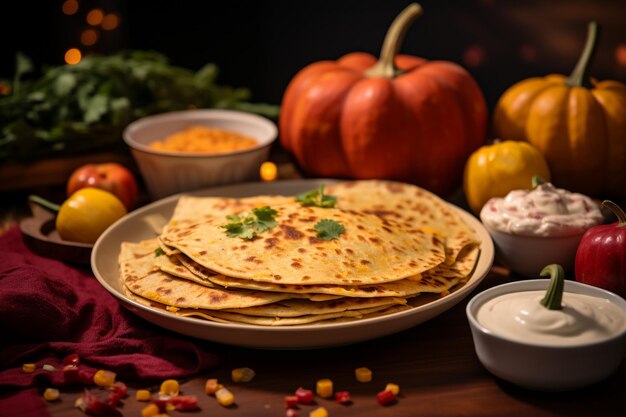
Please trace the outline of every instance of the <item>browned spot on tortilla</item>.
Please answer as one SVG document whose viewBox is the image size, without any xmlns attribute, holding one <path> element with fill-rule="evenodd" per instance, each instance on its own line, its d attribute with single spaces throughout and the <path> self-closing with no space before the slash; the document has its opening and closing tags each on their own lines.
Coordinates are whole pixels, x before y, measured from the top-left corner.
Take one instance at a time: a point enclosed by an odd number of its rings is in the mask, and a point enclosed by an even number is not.
<svg viewBox="0 0 626 417">
<path fill-rule="evenodd" d="M 270 238 L 266 238 L 265 240 L 266 244 L 265 248 L 267 249 L 271 248 L 275 246 L 279 243 L 279 239 L 272 237 Z"/>
<path fill-rule="evenodd" d="M 307 250 L 303 248 L 299 248 L 296 250 L 300 253 L 305 253 L 306 251 Z"/>
<path fill-rule="evenodd" d="M 297 240 L 304 237 L 304 234 L 298 230 L 291 226 L 285 225 L 284 224 L 279 227 L 284 231 L 286 240 L 287 239 Z"/>
<path fill-rule="evenodd" d="M 381 240 L 379 238 L 375 237 L 370 237 L 369 239 L 372 243 L 379 244 L 381 243 Z"/>
<path fill-rule="evenodd" d="M 311 279 L 311 277 L 307 275 L 303 276 L 302 279 L 303 281 L 307 281 Z M 298 289 L 302 289 L 302 287 L 300 286 L 295 287 Z"/>
<path fill-rule="evenodd" d="M 227 298 L 227 295 L 225 293 L 217 292 L 212 292 L 210 296 L 211 305 L 212 304 L 216 304 L 223 300 L 223 299 Z"/>
<path fill-rule="evenodd" d="M 273 277 L 275 280 L 281 280 L 282 278 L 282 276 L 277 274 L 274 274 Z"/>
<path fill-rule="evenodd" d="M 298 262 L 292 262 L 291 265 L 293 267 L 297 269 L 303 268 L 302 267 L 302 265 Z"/>
<path fill-rule="evenodd" d="M 252 262 L 258 264 L 262 264 L 263 262 L 262 260 L 258 259 L 254 256 L 251 256 L 245 259 L 246 262 Z"/>
<path fill-rule="evenodd" d="M 317 244 L 321 242 L 321 240 L 315 237 L 311 236 L 309 236 L 309 243 L 312 244 Z"/>
<path fill-rule="evenodd" d="M 186 299 L 184 297 L 180 297 L 176 299 L 176 303 L 181 303 L 185 301 Z"/>
<path fill-rule="evenodd" d="M 369 260 L 363 259 L 361 261 L 360 259 L 360 264 L 363 265 L 367 265 L 372 263 Z"/>
<path fill-rule="evenodd" d="M 206 255 L 207 253 L 207 251 L 205 250 L 203 250 L 199 252 L 199 255 Z"/>
</svg>

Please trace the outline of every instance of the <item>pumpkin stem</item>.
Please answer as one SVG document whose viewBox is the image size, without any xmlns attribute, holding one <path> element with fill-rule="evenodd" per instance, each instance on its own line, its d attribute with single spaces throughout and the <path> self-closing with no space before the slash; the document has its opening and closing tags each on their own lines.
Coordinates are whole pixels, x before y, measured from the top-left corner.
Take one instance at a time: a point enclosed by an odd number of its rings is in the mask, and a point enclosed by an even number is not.
<svg viewBox="0 0 626 417">
<path fill-rule="evenodd" d="M 604 200 L 601 205 L 604 208 L 608 208 L 617 218 L 619 223 L 618 226 L 626 226 L 626 215 L 624 212 L 618 205 L 613 202 L 609 200 Z"/>
<path fill-rule="evenodd" d="M 550 276 L 550 281 L 548 285 L 548 288 L 544 297 L 540 302 L 542 305 L 551 310 L 558 310 L 562 309 L 562 297 L 564 289 L 564 270 L 559 264 L 551 264 L 543 268 L 539 276 Z"/>
<path fill-rule="evenodd" d="M 599 26 L 596 21 L 589 22 L 586 44 L 575 68 L 569 77 L 566 81 L 566 84 L 571 87 L 583 87 L 590 88 L 593 86 L 589 76 L 590 65 L 596 52 L 599 35 Z"/>
<path fill-rule="evenodd" d="M 403 10 L 395 19 L 392 23 L 385 37 L 378 62 L 364 73 L 366 77 L 379 77 L 394 78 L 404 72 L 396 67 L 394 63 L 395 58 L 399 51 L 405 35 L 410 25 L 416 18 L 422 14 L 422 7 L 417 3 L 412 3 Z"/>
</svg>

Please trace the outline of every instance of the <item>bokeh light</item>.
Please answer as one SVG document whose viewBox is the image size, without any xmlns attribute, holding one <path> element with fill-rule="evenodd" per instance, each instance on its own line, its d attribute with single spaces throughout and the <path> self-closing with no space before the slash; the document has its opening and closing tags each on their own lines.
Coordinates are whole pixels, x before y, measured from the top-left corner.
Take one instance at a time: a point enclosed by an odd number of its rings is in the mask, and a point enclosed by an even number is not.
<svg viewBox="0 0 626 417">
<path fill-rule="evenodd" d="M 261 163 L 260 171 L 260 175 L 262 180 L 267 182 L 274 181 L 277 177 L 277 165 L 272 162 L 268 161 Z"/>
<path fill-rule="evenodd" d="M 112 13 L 108 14 L 106 14 L 103 18 L 101 25 L 103 29 L 108 31 L 116 29 L 119 25 L 119 18 L 116 14 Z"/>
<path fill-rule="evenodd" d="M 82 57 L 82 54 L 80 50 L 76 48 L 71 48 L 66 51 L 64 59 L 67 64 L 77 64 L 81 61 Z"/>
<path fill-rule="evenodd" d="M 468 67 L 474 68 L 479 66 L 483 64 L 485 59 L 485 52 L 484 48 L 479 45 L 470 45 L 466 50 L 463 55 L 463 60 L 464 64 Z"/>
<path fill-rule="evenodd" d="M 622 67 L 626 67 L 626 44 L 622 43 L 617 46 L 615 52 L 615 59 L 618 65 Z"/>
<path fill-rule="evenodd" d="M 80 40 L 83 45 L 87 46 L 91 46 L 95 44 L 98 40 L 98 34 L 96 30 L 92 29 L 85 29 L 81 34 Z"/>
<path fill-rule="evenodd" d="M 75 14 L 78 10 L 79 6 L 79 4 L 77 0 L 67 0 L 63 2 L 62 7 L 62 12 L 67 15 L 71 15 Z"/>
<path fill-rule="evenodd" d="M 103 20 L 104 16 L 103 10 L 99 9 L 93 9 L 91 10 L 90 10 L 86 17 L 87 23 L 93 26 L 96 26 L 101 24 Z"/>
<path fill-rule="evenodd" d="M 533 62 L 537 61 L 537 49 L 532 46 L 527 44 L 523 44 L 520 48 L 519 53 L 521 59 L 526 62 Z"/>
</svg>

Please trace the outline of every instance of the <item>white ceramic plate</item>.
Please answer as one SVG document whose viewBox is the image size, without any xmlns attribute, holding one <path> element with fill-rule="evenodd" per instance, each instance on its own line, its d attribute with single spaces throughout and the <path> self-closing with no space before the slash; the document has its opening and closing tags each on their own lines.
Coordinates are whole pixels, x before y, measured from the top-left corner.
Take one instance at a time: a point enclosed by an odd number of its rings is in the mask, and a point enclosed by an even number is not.
<svg viewBox="0 0 626 417">
<path fill-rule="evenodd" d="M 180 317 L 161 310 L 144 305 L 130 299 L 125 295 L 119 274 L 118 259 L 121 242 L 126 241 L 136 242 L 154 237 L 171 216 L 180 195 L 174 195 L 143 207 L 130 213 L 107 229 L 94 245 L 91 260 L 93 272 L 100 283 L 129 309 L 141 317 L 157 325 L 176 332 L 206 340 L 246 347 L 273 349 L 296 349 L 325 347 L 355 343 L 395 333 L 420 324 L 448 310 L 468 295 L 486 275 L 492 265 L 494 254 L 493 243 L 488 233 L 477 218 L 462 210 L 457 208 L 463 219 L 474 228 L 482 241 L 480 256 L 476 267 L 467 283 L 448 295 L 417 306 L 409 310 L 382 316 L 348 322 L 317 325 L 302 325 L 283 327 L 266 327 L 244 324 L 225 324 L 194 318 Z M 199 196 L 217 196 L 240 197 L 269 194 L 294 195 L 334 181 L 320 180 L 281 181 L 266 183 L 247 183 L 216 188 L 190 193 Z"/>
</svg>

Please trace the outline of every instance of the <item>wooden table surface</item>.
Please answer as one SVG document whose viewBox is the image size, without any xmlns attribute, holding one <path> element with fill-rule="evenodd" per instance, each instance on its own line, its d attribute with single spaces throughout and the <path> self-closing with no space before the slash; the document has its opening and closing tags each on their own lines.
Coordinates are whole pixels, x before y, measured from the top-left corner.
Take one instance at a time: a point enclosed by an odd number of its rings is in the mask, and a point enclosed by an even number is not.
<svg viewBox="0 0 626 417">
<path fill-rule="evenodd" d="M 299 416 L 306 416 L 317 407 L 324 406 L 331 416 L 534 416 L 626 416 L 626 360 L 614 374 L 600 383 L 577 391 L 556 393 L 536 392 L 520 388 L 495 378 L 484 369 L 476 357 L 469 327 L 465 314 L 465 307 L 472 295 L 489 287 L 515 279 L 502 273 L 503 269 L 495 267 L 471 295 L 443 314 L 427 322 L 397 334 L 353 345 L 315 350 L 256 350 L 209 343 L 209 349 L 222 357 L 222 363 L 212 370 L 182 383 L 182 393 L 198 395 L 201 412 L 190 415 L 225 416 L 285 416 L 283 397 L 291 394 L 300 386 L 314 390 L 316 381 L 322 378 L 332 378 L 336 390 L 348 390 L 354 401 L 349 405 L 339 405 L 332 400 L 316 399 L 316 404 L 299 406 Z M 226 408 L 219 405 L 214 398 L 206 395 L 202 389 L 207 378 L 219 378 L 236 396 L 236 405 Z M 73 405 L 80 391 L 63 391 L 61 400 L 47 405 L 53 416 L 85 416 Z M 382 390 L 389 381 L 400 385 L 401 394 L 395 404 L 383 407 L 376 402 L 376 393 Z M 136 388 L 158 388 L 130 384 L 130 394 L 120 409 L 125 416 L 141 416 L 141 409 L 147 405 L 134 399 Z M 234 384 L 230 380 L 230 370 L 245 366 L 255 369 L 256 376 L 251 382 Z M 354 377 L 354 369 L 365 366 L 373 370 L 373 381 L 359 384 Z M 169 416 L 182 416 L 187 414 L 174 411 Z"/>
</svg>

